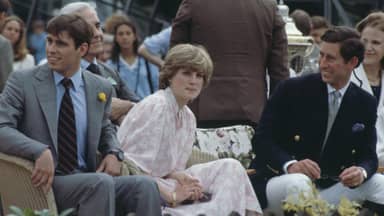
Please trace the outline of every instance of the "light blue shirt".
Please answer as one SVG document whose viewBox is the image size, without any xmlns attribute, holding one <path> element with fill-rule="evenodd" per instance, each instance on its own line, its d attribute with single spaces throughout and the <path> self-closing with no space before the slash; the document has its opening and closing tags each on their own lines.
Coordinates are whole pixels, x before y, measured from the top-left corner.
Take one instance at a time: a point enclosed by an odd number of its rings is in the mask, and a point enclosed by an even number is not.
<svg viewBox="0 0 384 216">
<path fill-rule="evenodd" d="M 160 56 L 165 56 L 169 49 L 170 43 L 170 39 L 172 30 L 171 26 L 164 29 L 158 33 L 146 38 L 143 43 L 148 51 L 152 54 Z"/>
<path fill-rule="evenodd" d="M 82 59 L 81 58 L 80 67 L 82 70 L 86 70 L 87 68 L 91 63 L 91 62 L 86 61 L 88 60 Z M 98 65 L 97 61 L 96 60 L 95 58 L 92 63 L 95 63 L 93 64 Z"/>
<path fill-rule="evenodd" d="M 144 58 L 138 56 L 135 61 L 132 65 L 129 65 L 120 55 L 118 64 L 113 63 L 110 59 L 107 61 L 107 65 L 111 67 L 118 72 L 122 80 L 128 88 L 138 96 L 140 100 L 149 95 L 152 94 L 149 82 L 149 79 L 151 80 L 154 92 L 158 90 L 159 83 L 158 78 L 159 80 L 159 72 L 158 67 L 150 63 L 148 65 L 149 71 L 147 71 L 146 64 Z M 148 79 L 148 74 L 150 77 Z"/>
<path fill-rule="evenodd" d="M 46 45 L 46 41 L 47 33 L 45 32 L 43 32 L 39 34 L 35 33 L 32 33 L 29 37 L 29 45 L 35 51 L 34 55 L 35 59 L 35 62 L 38 63 L 42 60 L 46 58 L 46 49 L 45 51 Z"/>
<path fill-rule="evenodd" d="M 74 108 L 76 127 L 76 131 L 77 151 L 79 167 L 81 170 L 86 169 L 86 145 L 87 141 L 86 137 L 87 133 L 87 105 L 86 100 L 85 87 L 83 79 L 81 70 L 79 70 L 70 78 L 73 84 L 70 90 L 70 94 Z M 58 120 L 62 98 L 65 92 L 65 87 L 61 84 L 61 80 L 64 78 L 60 73 L 53 72 L 56 89 L 57 118 Z"/>
</svg>

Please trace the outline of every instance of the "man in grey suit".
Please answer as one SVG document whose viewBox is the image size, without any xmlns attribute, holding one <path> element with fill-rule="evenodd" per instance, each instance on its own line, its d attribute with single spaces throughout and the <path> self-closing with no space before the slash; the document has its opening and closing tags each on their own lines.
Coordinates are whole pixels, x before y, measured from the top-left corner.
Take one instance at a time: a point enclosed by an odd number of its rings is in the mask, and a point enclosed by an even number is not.
<svg viewBox="0 0 384 216">
<path fill-rule="evenodd" d="M 1 35 L 0 36 L 0 51 L 1 49 L 0 56 L 0 93 L 3 89 L 6 81 L 13 68 L 13 52 L 12 47 L 9 41 Z M 2 23 L 3 19 L 5 19 L 7 16 L 8 11 L 11 6 L 9 1 L 7 0 L 0 0 L 0 24 Z"/>
<path fill-rule="evenodd" d="M 138 215 L 161 215 L 159 191 L 155 182 L 146 177 L 120 176 L 121 162 L 124 156 L 118 146 L 115 131 L 108 117 L 111 108 L 112 86 L 108 81 L 80 68 L 80 60 L 86 53 L 93 35 L 92 27 L 83 19 L 76 15 L 61 15 L 54 18 L 48 23 L 47 30 L 48 34 L 46 48 L 48 64 L 22 71 L 12 72 L 0 99 L 0 151 L 12 155 L 31 160 L 35 162 L 31 180 L 36 187 L 42 187 L 46 192 L 52 186 L 59 211 L 74 207 L 79 215 L 125 215 L 129 212 L 134 212 Z M 97 150 L 104 156 L 98 168 L 96 162 L 96 154 Z"/>
<path fill-rule="evenodd" d="M 103 35 L 101 27 L 101 24 L 96 11 L 89 3 L 83 2 L 74 2 L 66 5 L 60 10 L 60 14 L 76 14 L 80 16 L 86 20 L 92 27 L 93 31 L 93 37 L 89 49 L 87 53 L 83 58 L 81 62 L 81 68 L 86 69 L 107 79 L 110 81 L 114 88 L 115 94 L 112 100 L 111 120 L 115 123 L 119 124 L 127 113 L 132 107 L 135 104 L 132 102 L 138 102 L 139 98 L 127 87 L 121 79 L 118 73 L 110 68 L 102 62 L 96 60 L 96 57 L 103 52 Z"/>
</svg>

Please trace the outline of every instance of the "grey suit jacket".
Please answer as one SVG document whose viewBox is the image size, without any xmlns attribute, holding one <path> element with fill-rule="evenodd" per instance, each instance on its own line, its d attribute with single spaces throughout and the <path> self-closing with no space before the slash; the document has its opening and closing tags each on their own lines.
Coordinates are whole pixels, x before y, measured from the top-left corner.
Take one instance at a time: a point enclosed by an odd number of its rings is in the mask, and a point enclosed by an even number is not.
<svg viewBox="0 0 384 216">
<path fill-rule="evenodd" d="M 53 78 L 53 71 L 45 64 L 28 70 L 13 72 L 9 78 L 0 99 L 0 151 L 9 154 L 18 156 L 26 159 L 33 160 L 37 159 L 46 148 L 50 148 L 54 158 L 55 164 L 57 164 L 57 129 L 56 90 Z M 96 170 L 96 153 L 98 149 L 104 155 L 110 150 L 116 148 L 118 143 L 114 129 L 108 117 L 111 107 L 112 86 L 109 82 L 83 69 L 83 75 L 87 104 L 87 125 L 87 156 L 86 161 L 89 172 Z M 102 92 L 106 94 L 106 101 L 100 100 L 97 95 Z"/>
<path fill-rule="evenodd" d="M 109 67 L 105 64 L 101 62 L 98 62 L 100 72 L 102 76 L 110 81 L 114 88 L 114 96 L 120 99 L 129 100 L 133 102 L 137 102 L 140 100 L 139 99 L 136 94 L 131 91 L 125 84 L 120 77 L 118 73 Z"/>
<path fill-rule="evenodd" d="M 13 52 L 12 47 L 9 41 L 1 35 L 0 36 L 0 83 L 0 92 L 2 91 L 9 75 L 12 72 L 13 68 Z"/>
</svg>

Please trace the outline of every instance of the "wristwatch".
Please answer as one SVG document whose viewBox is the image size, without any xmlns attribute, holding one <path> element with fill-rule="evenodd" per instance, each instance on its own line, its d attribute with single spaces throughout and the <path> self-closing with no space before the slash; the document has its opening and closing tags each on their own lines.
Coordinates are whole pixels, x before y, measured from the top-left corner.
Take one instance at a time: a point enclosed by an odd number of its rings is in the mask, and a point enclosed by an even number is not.
<svg viewBox="0 0 384 216">
<path fill-rule="evenodd" d="M 112 154 L 115 155 L 118 160 L 119 162 L 120 160 L 120 162 L 124 160 L 124 152 L 122 150 L 118 149 L 112 149 L 114 150 L 110 150 L 108 153 L 108 154 Z"/>
<path fill-rule="evenodd" d="M 359 167 L 363 175 L 364 180 L 367 179 L 367 174 L 366 170 L 362 167 Z"/>
</svg>

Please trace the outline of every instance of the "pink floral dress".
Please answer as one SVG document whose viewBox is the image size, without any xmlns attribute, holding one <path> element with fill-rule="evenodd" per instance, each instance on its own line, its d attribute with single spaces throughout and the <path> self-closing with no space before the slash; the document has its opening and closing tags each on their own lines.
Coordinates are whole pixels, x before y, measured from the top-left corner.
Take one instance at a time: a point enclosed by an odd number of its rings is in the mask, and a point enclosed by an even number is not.
<svg viewBox="0 0 384 216">
<path fill-rule="evenodd" d="M 155 178 L 158 183 L 171 192 L 174 190 L 177 183 L 175 180 L 162 178 L 175 171 L 183 171 L 199 179 L 204 191 L 212 194 L 212 198 L 208 202 L 180 205 L 175 208 L 165 207 L 163 213 L 183 216 L 203 214 L 208 216 L 213 215 L 228 215 L 233 211 L 237 212 L 241 215 L 246 215 L 247 210 L 261 213 L 261 209 L 254 191 L 245 170 L 238 161 L 231 159 L 222 159 L 207 163 L 194 165 L 186 170 L 186 164 L 192 150 L 193 143 L 195 139 L 196 121 L 194 115 L 186 105 L 180 109 L 173 94 L 171 89 L 167 88 L 147 97 L 132 108 L 122 123 L 118 131 L 118 138 L 121 143 L 126 157 L 133 162 L 146 173 Z"/>
</svg>

